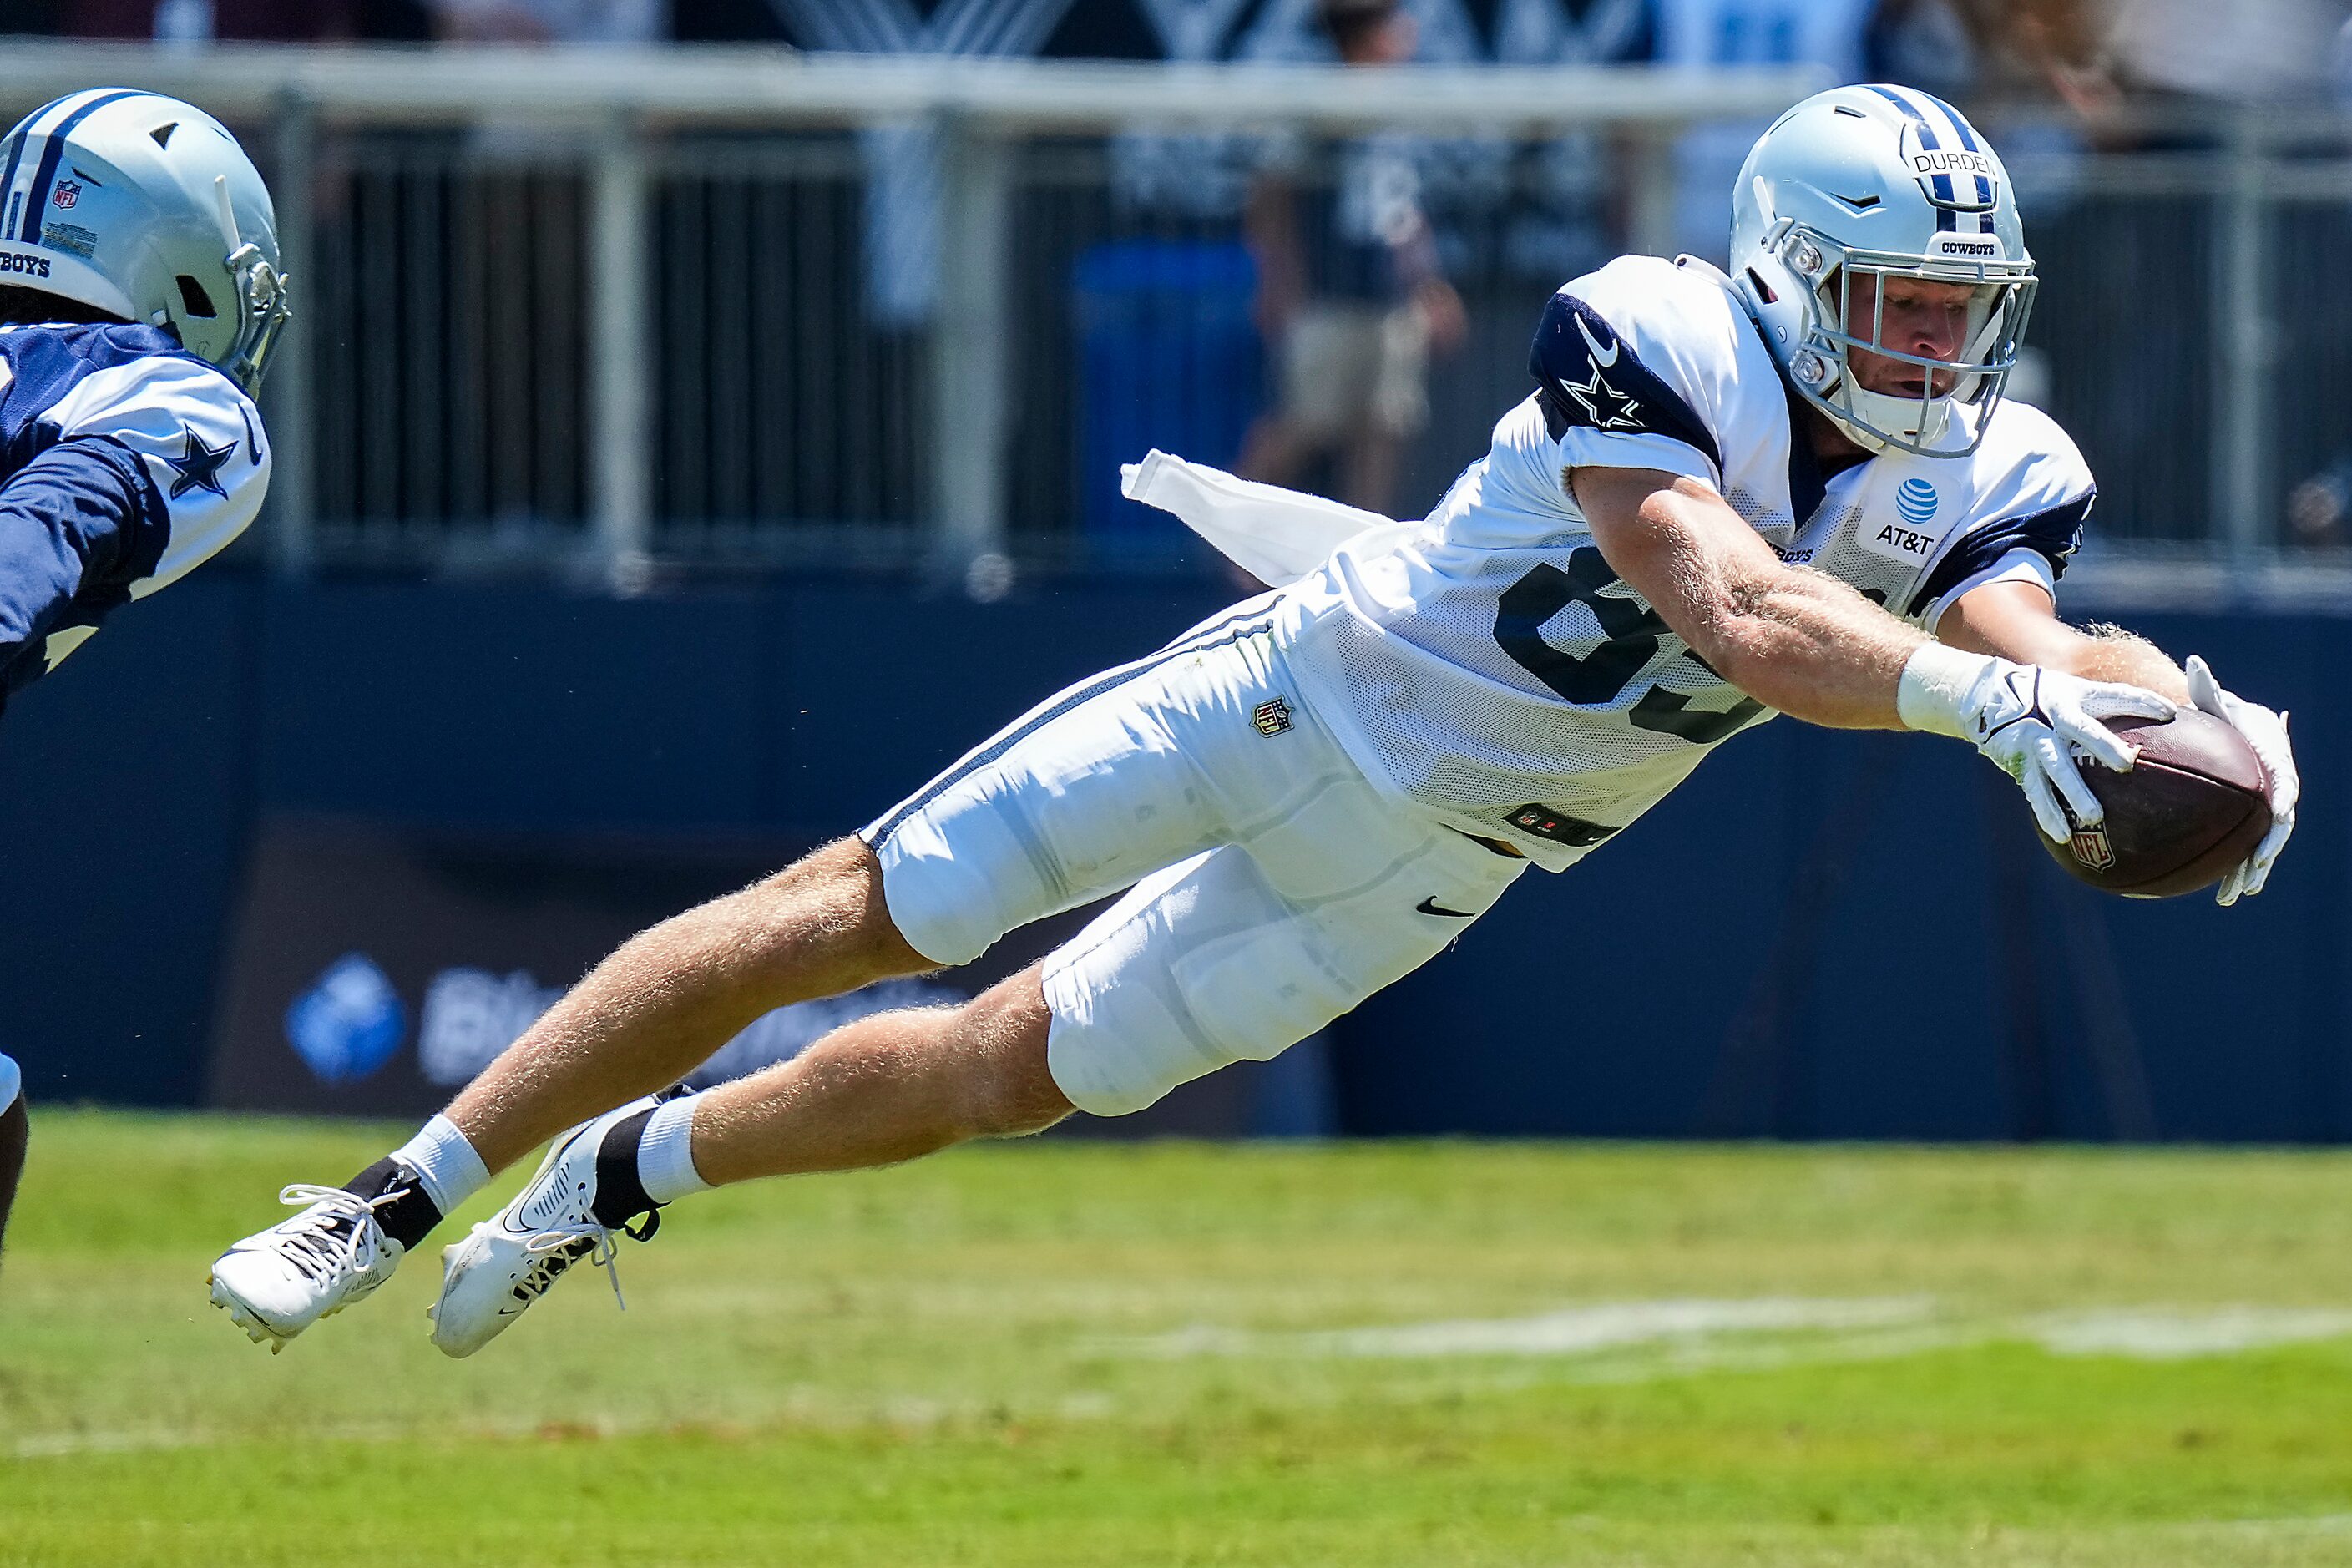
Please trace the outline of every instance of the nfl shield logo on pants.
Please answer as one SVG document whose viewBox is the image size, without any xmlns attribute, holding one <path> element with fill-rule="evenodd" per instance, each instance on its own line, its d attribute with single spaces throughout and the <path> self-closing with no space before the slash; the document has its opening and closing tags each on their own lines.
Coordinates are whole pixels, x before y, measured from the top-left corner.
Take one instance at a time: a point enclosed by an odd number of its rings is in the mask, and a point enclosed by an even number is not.
<svg viewBox="0 0 2352 1568">
<path fill-rule="evenodd" d="M 1292 727 L 1291 710 L 1285 698 L 1279 697 L 1256 706 L 1252 714 L 1253 724 L 1261 734 L 1271 737 L 1285 732 Z"/>
</svg>

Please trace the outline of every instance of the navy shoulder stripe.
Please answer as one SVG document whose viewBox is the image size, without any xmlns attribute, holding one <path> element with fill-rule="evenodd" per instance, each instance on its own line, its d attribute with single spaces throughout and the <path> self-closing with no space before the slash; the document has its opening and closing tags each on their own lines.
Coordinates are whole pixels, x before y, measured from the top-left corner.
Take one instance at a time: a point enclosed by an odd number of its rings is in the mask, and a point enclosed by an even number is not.
<svg viewBox="0 0 2352 1568">
<path fill-rule="evenodd" d="M 164 357 L 195 360 L 169 331 L 143 325 L 97 324 L 16 328 L 0 332 L 0 356 L 12 376 L 0 396 L 0 472 L 14 471 L 55 437 L 54 428 L 41 418 L 89 374 L 149 358 Z"/>
<path fill-rule="evenodd" d="M 1681 394 L 1649 369 L 1601 314 L 1581 300 L 1560 292 L 1548 303 L 1531 349 L 1529 364 L 1550 437 L 1557 441 L 1570 428 L 1666 436 L 1700 450 L 1719 471 L 1723 463 L 1716 437 Z"/>
<path fill-rule="evenodd" d="M 2072 555 L 2082 542 L 2085 519 L 2096 495 L 2095 487 L 2074 500 L 2036 513 L 1979 525 L 1967 533 L 1930 572 L 1910 602 L 1908 614 L 1919 616 L 1945 594 L 2016 549 L 2029 549 L 2042 555 L 2051 564 L 2053 577 L 2063 577 Z"/>
</svg>

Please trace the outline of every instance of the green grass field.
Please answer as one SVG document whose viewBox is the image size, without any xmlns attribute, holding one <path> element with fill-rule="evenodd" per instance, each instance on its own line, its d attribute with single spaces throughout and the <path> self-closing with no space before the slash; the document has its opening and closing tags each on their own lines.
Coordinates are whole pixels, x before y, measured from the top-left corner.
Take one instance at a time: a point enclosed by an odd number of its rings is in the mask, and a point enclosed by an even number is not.
<svg viewBox="0 0 2352 1568">
<path fill-rule="evenodd" d="M 2352 1159 L 2331 1154 L 1460 1145 L 1106 1147 L 1059 1142 L 970 1151 L 891 1172 L 739 1189 L 678 1205 L 659 1240 L 622 1258 L 625 1315 L 598 1273 L 575 1279 L 475 1361 L 445 1362 L 425 1341 L 429 1263 L 272 1359 L 205 1304 L 205 1265 L 224 1243 L 272 1219 L 280 1182 L 340 1179 L 387 1145 L 386 1129 L 47 1111 L 0 1287 L 0 1564 L 2286 1564 L 2352 1563 Z"/>
</svg>

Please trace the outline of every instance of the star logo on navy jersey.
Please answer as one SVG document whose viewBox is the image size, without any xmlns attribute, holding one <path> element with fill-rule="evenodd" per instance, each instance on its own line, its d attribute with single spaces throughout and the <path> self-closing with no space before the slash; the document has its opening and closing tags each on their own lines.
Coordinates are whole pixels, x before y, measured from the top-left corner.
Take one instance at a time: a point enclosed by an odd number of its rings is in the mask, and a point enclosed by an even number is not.
<svg viewBox="0 0 2352 1568">
<path fill-rule="evenodd" d="M 178 473 L 170 488 L 169 498 L 175 500 L 193 490 L 205 489 L 226 500 L 227 494 L 218 477 L 221 468 L 236 450 L 234 439 L 218 448 L 209 447 L 191 427 L 184 424 L 184 445 L 181 455 L 164 458 Z"/>
<path fill-rule="evenodd" d="M 1603 380 L 1601 367 L 1596 363 L 1589 380 L 1581 384 L 1563 381 L 1560 388 L 1581 406 L 1588 423 L 1595 429 L 1641 429 L 1640 422 L 1634 417 L 1639 406 L 1637 400 L 1618 391 Z"/>
</svg>

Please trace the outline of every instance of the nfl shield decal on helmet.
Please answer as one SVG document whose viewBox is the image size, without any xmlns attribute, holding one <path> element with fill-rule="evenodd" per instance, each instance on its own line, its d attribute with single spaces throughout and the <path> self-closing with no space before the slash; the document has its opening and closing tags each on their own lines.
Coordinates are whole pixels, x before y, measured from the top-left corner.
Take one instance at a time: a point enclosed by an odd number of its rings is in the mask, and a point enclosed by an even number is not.
<svg viewBox="0 0 2352 1568">
<path fill-rule="evenodd" d="M 2114 867 L 2116 858 L 2104 824 L 2088 827 L 2076 826 L 2070 838 L 2070 850 L 2075 860 L 2086 868 L 2095 871 L 2105 871 Z"/>
<path fill-rule="evenodd" d="M 83 187 L 79 183 L 68 179 L 58 181 L 53 190 L 52 202 L 55 206 L 61 209 L 70 209 L 76 205 Z"/>
</svg>

